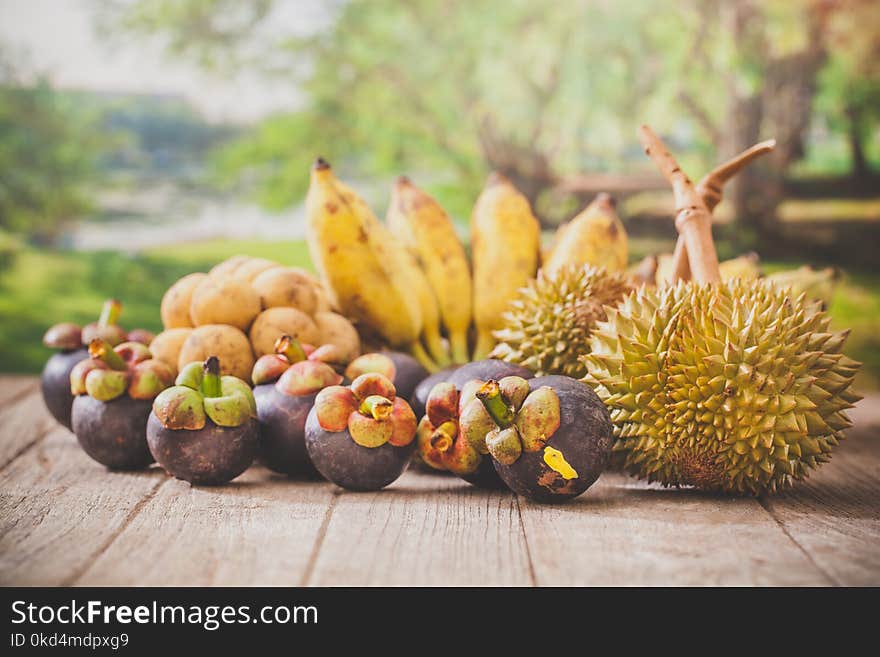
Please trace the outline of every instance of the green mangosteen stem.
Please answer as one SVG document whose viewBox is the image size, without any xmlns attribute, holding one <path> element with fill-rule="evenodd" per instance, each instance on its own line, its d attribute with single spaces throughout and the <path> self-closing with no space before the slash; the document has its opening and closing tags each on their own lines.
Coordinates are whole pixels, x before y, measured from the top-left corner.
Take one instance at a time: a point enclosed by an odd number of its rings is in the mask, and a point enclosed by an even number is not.
<svg viewBox="0 0 880 657">
<path fill-rule="evenodd" d="M 369 395 L 360 403 L 358 411 L 362 414 L 377 420 L 382 420 L 387 419 L 391 415 L 393 408 L 393 403 L 388 399 L 380 395 Z"/>
<path fill-rule="evenodd" d="M 480 400 L 489 415 L 499 428 L 504 429 L 510 427 L 514 423 L 515 412 L 512 406 L 505 401 L 501 393 L 500 387 L 497 381 L 493 380 L 489 380 L 478 389 L 475 396 Z"/>
<path fill-rule="evenodd" d="M 109 326 L 117 324 L 122 310 L 122 304 L 117 300 L 113 299 L 109 299 L 104 302 L 98 322 L 99 326 Z"/>
<path fill-rule="evenodd" d="M 204 363 L 204 375 L 201 384 L 201 391 L 206 398 L 216 398 L 222 396 L 222 391 L 219 359 L 215 356 L 210 356 Z"/>
<path fill-rule="evenodd" d="M 89 343 L 88 350 L 91 357 L 103 362 L 113 370 L 120 371 L 125 371 L 129 368 L 123 358 L 113 349 L 109 343 L 99 338 L 95 338 Z"/>
<path fill-rule="evenodd" d="M 306 360 L 307 356 L 301 345 L 296 339 L 289 335 L 282 335 L 275 341 L 274 348 L 276 354 L 282 355 L 292 364 Z"/>
</svg>

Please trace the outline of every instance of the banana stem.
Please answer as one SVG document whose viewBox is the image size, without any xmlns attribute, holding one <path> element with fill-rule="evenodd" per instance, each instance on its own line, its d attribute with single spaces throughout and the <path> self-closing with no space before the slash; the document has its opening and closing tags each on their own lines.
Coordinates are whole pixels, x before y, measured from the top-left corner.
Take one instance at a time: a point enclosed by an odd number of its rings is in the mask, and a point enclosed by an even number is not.
<svg viewBox="0 0 880 657">
<path fill-rule="evenodd" d="M 772 151 L 776 145 L 775 138 L 757 144 L 746 150 L 710 171 L 696 186 L 696 191 L 702 198 L 710 214 L 723 198 L 723 186 L 749 163 L 760 156 Z M 682 279 L 686 280 L 690 278 L 690 268 L 687 250 L 683 238 L 679 236 L 673 256 L 672 282 Z"/>
<path fill-rule="evenodd" d="M 300 343 L 295 339 L 289 335 L 282 335 L 274 342 L 274 349 L 276 354 L 285 356 L 289 363 L 293 364 L 307 359 L 305 352 Z"/>
<path fill-rule="evenodd" d="M 425 326 L 425 331 L 423 335 L 424 341 L 430 356 L 437 366 L 441 369 L 450 363 L 449 356 L 443 344 L 442 339 L 436 327 L 429 329 Z"/>
<path fill-rule="evenodd" d="M 470 360 L 469 355 L 467 330 L 454 333 L 450 332 L 449 339 L 452 356 L 452 361 L 456 363 L 466 363 Z"/>
<path fill-rule="evenodd" d="M 204 362 L 204 375 L 201 384 L 201 390 L 204 396 L 208 398 L 216 398 L 222 396 L 222 390 L 219 359 L 215 356 L 211 356 Z"/>
<path fill-rule="evenodd" d="M 117 324 L 122 310 L 122 304 L 117 300 L 113 299 L 109 299 L 104 302 L 98 322 L 99 326 L 109 326 Z"/>
<path fill-rule="evenodd" d="M 720 273 L 717 256 L 711 232 L 711 214 L 702 198 L 697 192 L 694 185 L 665 146 L 660 138 L 646 125 L 641 125 L 638 131 L 639 138 L 647 154 L 653 161 L 672 187 L 676 205 L 675 226 L 684 239 L 694 280 L 699 283 L 708 283 L 720 281 Z"/>
<path fill-rule="evenodd" d="M 436 362 L 433 361 L 418 341 L 410 346 L 410 352 L 429 372 L 434 373 L 440 369 Z"/>
<path fill-rule="evenodd" d="M 490 329 L 478 329 L 477 334 L 477 341 L 474 350 L 473 358 L 475 361 L 485 359 L 493 349 L 496 343 L 496 341 Z"/>
<path fill-rule="evenodd" d="M 107 342 L 98 338 L 94 338 L 89 344 L 88 349 L 90 357 L 103 361 L 108 366 L 113 370 L 120 371 L 124 371 L 128 369 L 126 362 L 123 359 Z"/>
<path fill-rule="evenodd" d="M 504 429 L 509 427 L 513 424 L 515 413 L 513 407 L 506 402 L 503 397 L 498 382 L 494 380 L 491 380 L 482 385 L 475 395 L 481 402 L 490 416 L 499 428 Z"/>
</svg>

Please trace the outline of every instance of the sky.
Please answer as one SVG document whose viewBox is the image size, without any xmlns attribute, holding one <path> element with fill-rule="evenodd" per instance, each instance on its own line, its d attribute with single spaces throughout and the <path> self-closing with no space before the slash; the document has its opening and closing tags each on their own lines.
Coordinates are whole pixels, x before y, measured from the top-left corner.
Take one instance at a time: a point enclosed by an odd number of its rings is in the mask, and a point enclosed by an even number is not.
<svg viewBox="0 0 880 657">
<path fill-rule="evenodd" d="M 210 121 L 251 122 L 274 111 L 294 106 L 298 98 L 294 88 L 263 80 L 253 75 L 243 74 L 234 79 L 215 77 L 165 55 L 158 40 L 129 40 L 111 45 L 99 37 L 93 25 L 94 5 L 88 0 L 0 0 L 0 41 L 12 48 L 16 60 L 24 60 L 29 70 L 45 74 L 57 87 L 103 91 L 176 94 L 184 96 Z M 300 0 L 286 0 L 277 21 L 296 21 L 298 28 L 305 22 L 317 20 L 314 3 Z"/>
</svg>

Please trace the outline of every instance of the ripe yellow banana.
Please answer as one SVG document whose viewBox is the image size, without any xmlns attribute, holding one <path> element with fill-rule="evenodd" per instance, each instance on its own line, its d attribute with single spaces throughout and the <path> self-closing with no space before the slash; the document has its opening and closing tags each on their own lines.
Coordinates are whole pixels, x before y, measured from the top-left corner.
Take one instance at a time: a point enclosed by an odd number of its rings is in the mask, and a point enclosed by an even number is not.
<svg viewBox="0 0 880 657">
<path fill-rule="evenodd" d="M 306 199 L 307 239 L 312 261 L 343 313 L 378 334 L 395 348 L 408 349 L 417 354 L 423 351 L 418 343 L 422 327 L 422 317 L 418 300 L 394 266 L 394 258 L 389 251 L 387 230 L 376 218 L 358 195 L 338 181 L 329 164 L 319 159 L 312 168 L 310 186 Z"/>
<path fill-rule="evenodd" d="M 500 173 L 492 173 L 489 178 L 473 209 L 471 224 L 473 271 L 473 311 L 477 332 L 477 341 L 474 354 L 474 360 L 485 358 L 497 342 L 491 332 L 503 326 L 502 313 L 507 310 L 509 302 L 537 271 L 540 246 L 540 228 L 527 199 Z"/>
<path fill-rule="evenodd" d="M 555 243 L 548 258 L 544 261 L 543 268 L 549 275 L 566 266 L 579 266 L 587 264 L 602 267 L 612 272 L 626 270 L 628 258 L 628 239 L 624 226 L 616 214 L 612 197 L 602 192 L 589 205 L 569 222 L 558 229 Z"/>
<path fill-rule="evenodd" d="M 453 361 L 462 363 L 469 361 L 468 332 L 471 321 L 471 309 L 472 287 L 470 270 L 466 254 L 449 216 L 435 200 L 404 177 L 400 177 L 394 186 L 386 222 L 394 233 L 415 256 L 423 269 L 438 304 L 440 317 L 448 335 Z"/>
<path fill-rule="evenodd" d="M 750 252 L 728 260 L 719 263 L 719 267 L 722 280 L 725 281 L 736 279 L 747 280 L 753 280 L 760 277 L 761 273 L 758 254 L 754 252 Z"/>
</svg>

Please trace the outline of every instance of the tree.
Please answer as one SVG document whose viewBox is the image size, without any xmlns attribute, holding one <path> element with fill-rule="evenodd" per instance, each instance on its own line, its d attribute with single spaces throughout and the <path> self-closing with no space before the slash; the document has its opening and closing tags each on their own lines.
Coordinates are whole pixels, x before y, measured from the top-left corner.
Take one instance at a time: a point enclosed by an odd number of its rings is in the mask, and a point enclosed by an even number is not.
<svg viewBox="0 0 880 657">
<path fill-rule="evenodd" d="M 0 229 L 45 241 L 53 237 L 61 223 L 83 212 L 90 206 L 89 183 L 94 179 L 99 141 L 90 130 L 87 121 L 69 108 L 43 79 L 29 84 L 17 77 L 8 64 L 0 65 Z"/>
<path fill-rule="evenodd" d="M 758 235 L 771 234 L 784 172 L 805 153 L 804 141 L 813 116 L 813 99 L 829 56 L 831 19 L 861 0 L 668 0 L 615 3 L 562 0 L 558 2 L 431 0 L 354 0 L 308 5 L 325 8 L 316 30 L 282 29 L 275 13 L 287 5 L 271 1 L 191 0 L 104 0 L 109 23 L 131 33 L 165 35 L 173 51 L 220 71 L 244 65 L 281 84 L 296 84 L 304 96 L 299 110 L 268 119 L 221 159 L 228 175 L 253 181 L 264 199 L 277 206 L 301 199 L 308 163 L 318 152 L 369 176 L 408 171 L 428 183 L 458 215 L 466 214 L 487 170 L 497 169 L 509 176 L 545 216 L 559 211 L 546 203 L 547 194 L 581 171 L 649 170 L 634 140 L 635 126 L 648 119 L 677 147 L 688 146 L 681 164 L 696 173 L 763 138 L 775 135 L 780 143 L 774 158 L 745 173 L 732 194 L 736 215 Z M 860 117 L 869 111 L 859 102 Z"/>
</svg>

